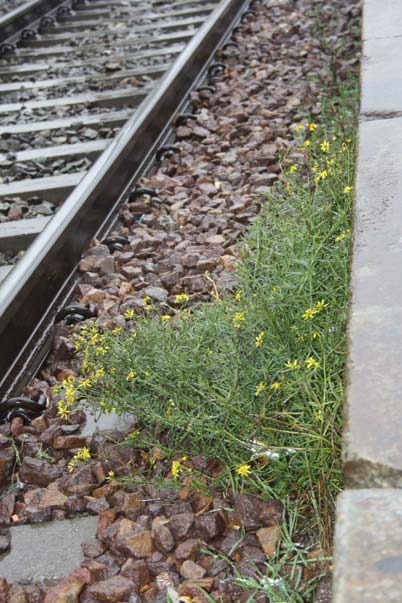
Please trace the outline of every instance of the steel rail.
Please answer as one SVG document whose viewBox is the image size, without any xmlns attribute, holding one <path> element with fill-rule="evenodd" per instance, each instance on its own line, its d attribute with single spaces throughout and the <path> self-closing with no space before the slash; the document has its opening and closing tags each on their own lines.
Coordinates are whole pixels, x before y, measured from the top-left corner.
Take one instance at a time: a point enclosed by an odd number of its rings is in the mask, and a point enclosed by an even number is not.
<svg viewBox="0 0 402 603">
<path fill-rule="evenodd" d="M 36 21 L 42 17 L 62 4 L 64 0 L 30 0 L 14 10 L 0 18 L 0 43 L 14 35 L 28 25 L 31 25 L 33 21 Z"/>
<path fill-rule="evenodd" d="M 22 388 L 39 367 L 47 352 L 54 312 L 68 296 L 74 284 L 74 274 L 83 250 L 111 219 L 125 194 L 155 153 L 159 142 L 164 137 L 178 110 L 195 84 L 202 76 L 231 25 L 238 20 L 246 0 L 222 0 L 154 90 L 146 97 L 111 145 L 99 158 L 62 206 L 0 286 L 0 335 L 2 339 L 2 353 L 0 359 L 0 397 L 6 397 Z"/>
</svg>

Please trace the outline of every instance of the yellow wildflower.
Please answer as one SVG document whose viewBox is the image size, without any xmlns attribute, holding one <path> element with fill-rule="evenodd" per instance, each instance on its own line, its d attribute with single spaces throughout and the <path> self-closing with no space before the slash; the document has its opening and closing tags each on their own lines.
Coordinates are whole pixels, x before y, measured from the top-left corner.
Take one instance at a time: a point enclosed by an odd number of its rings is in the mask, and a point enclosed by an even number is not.
<svg viewBox="0 0 402 603">
<path fill-rule="evenodd" d="M 299 366 L 299 364 L 298 360 L 291 361 L 289 360 L 285 363 L 285 367 L 292 369 L 297 369 Z"/>
<path fill-rule="evenodd" d="M 318 127 L 317 124 L 313 123 L 310 123 L 308 126 L 308 127 L 310 131 L 310 132 L 314 132 L 317 128 Z"/>
<path fill-rule="evenodd" d="M 314 308 L 315 312 L 318 313 L 329 305 L 326 301 L 325 303 L 325 299 L 322 299 L 316 302 L 315 301 Z"/>
<path fill-rule="evenodd" d="M 188 302 L 190 298 L 189 297 L 186 293 L 183 293 L 175 295 L 175 303 L 184 303 Z"/>
<path fill-rule="evenodd" d="M 133 369 L 130 369 L 130 370 L 127 375 L 126 378 L 127 381 L 131 380 L 135 380 L 137 376 L 137 372 Z"/>
<path fill-rule="evenodd" d="M 319 366 L 319 362 L 315 359 L 313 357 L 309 357 L 306 361 L 306 367 L 309 369 L 318 368 Z"/>
<path fill-rule="evenodd" d="M 255 346 L 257 347 L 261 347 L 263 343 L 265 333 L 266 332 L 262 331 L 256 336 L 255 341 Z"/>
<path fill-rule="evenodd" d="M 261 382 L 256 386 L 255 391 L 255 396 L 258 396 L 265 390 L 266 386 L 264 382 Z"/>
<path fill-rule="evenodd" d="M 296 165 L 295 166 L 294 164 L 290 166 L 289 169 L 289 173 L 293 173 L 297 171 L 297 169 L 298 169 Z"/>
<path fill-rule="evenodd" d="M 117 327 L 113 329 L 112 328 L 111 333 L 114 335 L 119 335 L 121 333 L 122 329 L 121 327 Z"/>
<path fill-rule="evenodd" d="M 164 321 L 169 321 L 172 317 L 170 315 L 166 314 L 164 315 L 162 315 L 161 320 Z"/>
<path fill-rule="evenodd" d="M 247 477 L 251 472 L 251 468 L 249 464 L 241 464 L 237 466 L 236 469 L 237 474 L 243 477 Z"/>
<path fill-rule="evenodd" d="M 346 185 L 343 190 L 344 193 L 346 194 L 352 191 L 352 187 L 347 185 Z"/>
<path fill-rule="evenodd" d="M 77 464 L 75 459 L 73 457 L 69 462 L 67 466 L 68 468 L 69 473 L 72 473 L 74 470 Z"/>
<path fill-rule="evenodd" d="M 350 229 L 347 229 L 343 231 L 335 238 L 335 242 L 339 242 L 346 238 L 349 234 L 350 236 Z"/>
<path fill-rule="evenodd" d="M 304 126 L 301 124 L 297 124 L 294 129 L 297 133 L 298 132 L 304 129 Z"/>
<path fill-rule="evenodd" d="M 70 413 L 70 412 L 67 405 L 61 401 L 58 404 L 58 415 L 63 419 L 67 419 Z"/>
<path fill-rule="evenodd" d="M 307 308 L 302 317 L 305 320 L 312 319 L 315 315 L 318 312 L 314 309 L 316 308 Z"/>
<path fill-rule="evenodd" d="M 184 469 L 179 460 L 175 460 L 172 462 L 171 473 L 172 471 L 172 476 L 176 478 L 181 473 L 182 473 Z"/>
<path fill-rule="evenodd" d="M 310 146 L 311 143 L 310 140 L 306 140 L 304 143 L 304 147 L 306 147 L 306 148 Z"/>
<path fill-rule="evenodd" d="M 319 337 L 319 332 L 317 331 L 313 331 L 312 334 L 312 338 L 315 339 Z"/>
<path fill-rule="evenodd" d="M 128 319 L 132 319 L 134 317 L 135 313 L 134 309 L 133 308 L 128 308 L 124 314 L 124 318 Z"/>
<path fill-rule="evenodd" d="M 106 481 L 108 482 L 112 481 L 115 477 L 115 472 L 112 470 L 111 469 L 108 473 L 107 478 L 106 476 Z"/>
<path fill-rule="evenodd" d="M 321 150 L 325 153 L 330 151 L 330 143 L 328 141 L 324 140 L 320 145 Z"/>
<path fill-rule="evenodd" d="M 281 383 L 279 381 L 275 381 L 277 382 L 273 382 L 270 386 L 270 389 L 276 391 L 278 391 L 281 387 Z"/>
<path fill-rule="evenodd" d="M 327 178 L 328 176 L 328 172 L 327 170 L 323 170 L 319 173 L 319 177 L 323 180 Z"/>
<path fill-rule="evenodd" d="M 91 458 L 91 455 L 89 450 L 87 447 L 83 447 L 72 457 L 78 460 L 87 460 Z"/>
<path fill-rule="evenodd" d="M 233 324 L 235 328 L 240 328 L 241 324 L 241 323 L 245 321 L 245 316 L 244 312 L 236 312 L 233 317 L 232 320 Z"/>
<path fill-rule="evenodd" d="M 242 297 L 243 291 L 240 289 L 236 291 L 235 296 L 236 301 L 240 301 Z"/>
</svg>

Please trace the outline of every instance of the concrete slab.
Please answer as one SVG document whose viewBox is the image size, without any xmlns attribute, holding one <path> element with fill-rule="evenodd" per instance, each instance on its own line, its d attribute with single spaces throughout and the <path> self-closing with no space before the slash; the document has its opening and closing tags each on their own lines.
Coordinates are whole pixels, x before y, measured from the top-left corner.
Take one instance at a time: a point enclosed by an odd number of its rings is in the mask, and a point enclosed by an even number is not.
<svg viewBox="0 0 402 603">
<path fill-rule="evenodd" d="M 347 485 L 359 487 L 402 487 L 402 372 L 402 202 L 402 117 L 388 120 L 364 122 L 360 128 L 359 156 L 356 190 L 354 236 L 351 277 L 351 294 L 346 389 L 346 423 L 344 437 L 344 472 Z"/>
<path fill-rule="evenodd" d="M 346 491 L 339 496 L 335 542 L 335 567 L 333 603 L 402 603 L 402 490 L 366 490 Z"/>
<path fill-rule="evenodd" d="M 363 39 L 383 38 L 399 36 L 402 34 L 402 3 L 398 0 L 364 0 L 363 23 Z"/>
<path fill-rule="evenodd" d="M 361 115 L 387 117 L 391 114 L 402 114 L 402 79 L 400 75 L 400 58 L 402 54 L 402 22 L 400 27 L 401 37 L 382 39 L 370 39 L 365 41 L 361 77 Z M 402 13 L 402 3 L 400 12 Z"/>
<path fill-rule="evenodd" d="M 100 413 L 94 413 L 85 408 L 87 418 L 86 422 L 80 431 L 80 435 L 87 436 L 106 431 L 115 431 L 123 433 L 129 429 L 135 422 L 135 417 L 127 415 L 123 415 L 119 416 L 112 412 L 108 414 Z"/>
<path fill-rule="evenodd" d="M 11 582 L 25 584 L 43 582 L 51 583 L 61 579 L 77 568 L 82 557 L 81 550 L 81 541 L 95 537 L 98 516 L 91 516 L 49 523 L 19 526 L 11 528 L 11 550 L 0 558 L 0 578 L 4 578 Z"/>
</svg>

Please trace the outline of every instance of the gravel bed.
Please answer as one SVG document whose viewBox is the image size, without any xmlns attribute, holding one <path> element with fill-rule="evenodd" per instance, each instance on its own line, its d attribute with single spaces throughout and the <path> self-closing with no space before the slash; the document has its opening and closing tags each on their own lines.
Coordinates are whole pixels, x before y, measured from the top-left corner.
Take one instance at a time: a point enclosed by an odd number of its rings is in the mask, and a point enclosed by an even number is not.
<svg viewBox="0 0 402 603">
<path fill-rule="evenodd" d="M 82 277 L 75 290 L 76 302 L 97 304 L 101 326 L 128 328 L 134 325 L 123 316 L 130 307 L 140 312 L 148 295 L 155 303 L 172 301 L 177 293 L 188 293 L 191 304 L 209 298 L 212 283 L 222 290 L 232 290 L 236 283 L 234 271 L 240 255 L 235 243 L 258 213 L 261 197 L 281 175 L 280 156 L 287 153 L 289 164 L 299 154 L 294 138 L 295 125 L 320 113 L 319 96 L 323 89 L 330 92 L 334 66 L 334 56 L 323 51 L 314 15 L 315 0 L 267 0 L 264 5 L 257 5 L 258 19 L 248 22 L 237 37 L 240 46 L 224 58 L 230 67 L 215 81 L 216 91 L 191 94 L 196 118 L 176 128 L 178 152 L 162 162 L 158 170 L 142 179 L 142 185 L 158 187 L 158 200 L 144 196 L 122 206 L 120 232 L 130 240 L 122 250 L 111 253 L 105 245 L 95 244 L 85 253 L 80 265 Z M 57 417 L 57 399 L 52 398 L 51 386 L 77 373 L 78 363 L 71 338 L 73 329 L 61 323 L 55 329 L 53 350 L 40 374 L 25 391 L 28 396 L 48 395 L 52 402 L 47 412 L 27 427 L 17 420 L 0 428 L 0 465 L 5 485 L 10 481 L 15 461 L 15 446 L 20 448 L 19 488 L 7 490 L 0 499 L 0 522 L 4 525 L 2 545 L 7 550 L 7 525 L 61 519 L 80 513 L 98 514 L 97 538 L 82 544 L 84 560 L 78 569 L 56 585 L 12 586 L 10 592 L 36 602 L 67 601 L 67 593 L 75 588 L 77 602 L 90 603 L 100 601 L 165 602 L 168 585 L 192 603 L 205 603 L 207 599 L 194 584 L 202 586 L 216 602 L 235 603 L 251 600 L 252 592 L 240 589 L 227 560 L 205 554 L 206 548 L 230 558 L 240 574 L 256 577 L 275 550 L 282 513 L 282 504 L 274 500 L 261 501 L 247 494 L 205 496 L 189 489 L 179 476 L 180 489 L 150 485 L 134 487 L 121 485 L 109 476 L 145 475 L 159 484 L 162 477 L 171 477 L 171 465 L 158 448 L 144 456 L 139 447 L 117 445 L 125 435 L 83 436 L 78 431 L 86 416 L 82 410 L 74 410 L 66 421 Z M 336 39 L 344 38 L 336 51 L 335 67 L 338 78 L 356 60 L 357 49 L 348 33 L 359 12 L 359 3 L 352 0 L 336 0 L 320 9 L 320 17 L 332 38 L 332 49 Z M 202 472 L 207 484 L 221 468 L 201 455 L 182 461 L 195 472 Z M 68 473 L 68 464 L 75 452 L 86 445 L 94 457 Z M 329 576 L 325 577 L 315 594 L 315 603 L 331 603 Z M 268 596 L 261 592 L 252 599 L 255 603 L 268 603 Z M 11 587 L 0 579 L 0 595 Z"/>
</svg>

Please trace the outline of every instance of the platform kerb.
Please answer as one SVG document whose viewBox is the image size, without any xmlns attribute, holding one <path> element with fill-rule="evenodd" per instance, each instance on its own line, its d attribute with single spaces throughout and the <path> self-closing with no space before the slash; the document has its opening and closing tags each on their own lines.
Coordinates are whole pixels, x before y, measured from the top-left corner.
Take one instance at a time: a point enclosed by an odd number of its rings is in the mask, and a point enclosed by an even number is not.
<svg viewBox="0 0 402 603">
<path fill-rule="evenodd" d="M 402 53 L 402 3 L 398 0 L 365 0 L 363 11 L 363 51 L 361 89 L 361 116 L 369 118 L 373 117 L 386 118 L 402 114 L 402 81 L 400 77 L 400 57 Z"/>
<path fill-rule="evenodd" d="M 351 297 L 348 336 L 348 349 L 346 391 L 346 419 L 344 451 L 344 472 L 347 485 L 357 487 L 402 487 L 402 440 L 401 436 L 402 418 L 402 117 L 388 120 L 372 121 L 360 124 L 359 153 L 354 223 L 354 235 L 351 278 Z"/>
<path fill-rule="evenodd" d="M 338 499 L 335 541 L 335 566 L 333 603 L 401 603 L 402 559 L 402 491 L 393 489 L 383 490 L 367 490 L 344 491 Z"/>
</svg>

